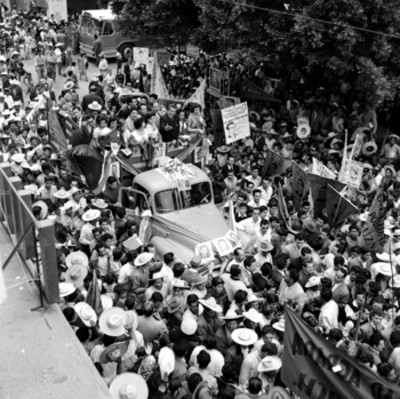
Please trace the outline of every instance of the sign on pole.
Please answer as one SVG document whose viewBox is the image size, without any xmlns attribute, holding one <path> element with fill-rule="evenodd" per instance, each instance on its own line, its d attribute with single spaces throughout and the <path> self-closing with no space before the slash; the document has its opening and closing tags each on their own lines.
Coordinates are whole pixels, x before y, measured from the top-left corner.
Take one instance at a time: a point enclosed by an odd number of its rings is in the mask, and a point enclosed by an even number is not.
<svg viewBox="0 0 400 399">
<path fill-rule="evenodd" d="M 149 63 L 149 48 L 135 47 L 133 48 L 134 56 L 134 62 L 139 65 L 145 65 L 147 69 L 147 67 Z"/>
<path fill-rule="evenodd" d="M 250 131 L 249 116 L 247 102 L 243 103 L 226 108 L 221 111 L 224 127 L 226 144 L 230 144 L 234 142 L 250 136 Z"/>
<path fill-rule="evenodd" d="M 47 16 L 49 17 L 52 15 L 54 15 L 56 21 L 59 22 L 63 20 L 67 22 L 68 21 L 67 0 L 47 0 Z"/>
</svg>

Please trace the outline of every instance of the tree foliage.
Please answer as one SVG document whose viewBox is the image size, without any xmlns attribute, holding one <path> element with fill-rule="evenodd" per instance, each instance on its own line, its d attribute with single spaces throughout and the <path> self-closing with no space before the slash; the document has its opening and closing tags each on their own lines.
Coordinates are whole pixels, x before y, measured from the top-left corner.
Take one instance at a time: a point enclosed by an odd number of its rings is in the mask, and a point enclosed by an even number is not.
<svg viewBox="0 0 400 399">
<path fill-rule="evenodd" d="M 331 84 L 344 79 L 351 83 L 362 96 L 367 96 L 372 101 L 380 101 L 386 96 L 393 96 L 399 86 L 400 56 L 400 35 L 400 8 L 397 0 L 271 0 L 267 2 L 263 0 L 128 0 L 119 11 L 118 27 L 126 34 L 162 37 L 172 44 L 192 41 L 208 52 L 216 53 L 234 50 L 248 54 L 256 53 L 265 58 L 272 55 L 285 67 L 296 67 L 321 83 Z"/>
</svg>

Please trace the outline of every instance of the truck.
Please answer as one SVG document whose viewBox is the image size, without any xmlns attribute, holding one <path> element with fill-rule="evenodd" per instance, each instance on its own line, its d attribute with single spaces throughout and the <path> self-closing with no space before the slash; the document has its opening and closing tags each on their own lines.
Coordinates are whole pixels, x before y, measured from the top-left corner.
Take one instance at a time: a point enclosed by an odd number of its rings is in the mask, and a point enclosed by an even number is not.
<svg viewBox="0 0 400 399">
<path fill-rule="evenodd" d="M 215 204 L 212 186 L 210 179 L 206 173 L 193 164 L 183 164 L 176 160 L 171 159 L 166 165 L 143 172 L 135 176 L 130 187 L 121 187 L 119 193 L 119 201 L 127 210 L 128 219 L 134 219 L 137 224 L 141 222 L 143 212 L 147 210 L 152 211 L 150 220 L 152 234 L 150 242 L 155 246 L 157 253 L 161 256 L 168 252 L 173 252 L 181 262 L 189 262 L 193 256 L 196 244 L 209 241 L 224 236 L 229 230 L 228 225 L 223 215 Z"/>
</svg>

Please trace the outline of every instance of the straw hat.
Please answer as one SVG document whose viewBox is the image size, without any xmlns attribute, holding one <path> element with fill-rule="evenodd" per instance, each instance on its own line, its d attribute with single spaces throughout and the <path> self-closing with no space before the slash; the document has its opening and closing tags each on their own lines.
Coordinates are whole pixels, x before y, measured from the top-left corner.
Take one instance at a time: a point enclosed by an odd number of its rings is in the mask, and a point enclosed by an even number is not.
<svg viewBox="0 0 400 399">
<path fill-rule="evenodd" d="M 277 356 L 268 356 L 264 358 L 263 358 L 259 364 L 257 368 L 258 373 L 259 372 L 267 372 L 279 370 L 282 366 L 282 360 Z"/>
<path fill-rule="evenodd" d="M 189 336 L 194 334 L 197 330 L 198 326 L 198 324 L 196 320 L 190 317 L 186 317 L 188 318 L 184 318 L 181 324 L 181 330 L 184 334 Z"/>
<path fill-rule="evenodd" d="M 206 284 L 208 280 L 208 276 L 201 276 L 200 274 L 199 278 L 192 282 L 191 285 L 193 287 L 201 285 Z"/>
<path fill-rule="evenodd" d="M 279 322 L 274 323 L 272 326 L 274 329 L 279 331 L 284 332 L 285 330 L 285 319 L 283 318 L 282 317 L 279 321 Z"/>
<path fill-rule="evenodd" d="M 70 197 L 70 195 L 68 191 L 67 191 L 63 188 L 62 188 L 54 193 L 54 197 L 58 198 L 59 199 L 66 199 Z"/>
<path fill-rule="evenodd" d="M 175 356 L 173 350 L 168 347 L 162 347 L 159 353 L 158 359 L 158 363 L 161 375 L 161 379 L 164 381 L 167 380 L 169 375 L 174 371 L 175 367 Z"/>
<path fill-rule="evenodd" d="M 65 282 L 73 284 L 77 287 L 79 287 L 83 286 L 84 279 L 85 279 L 88 273 L 88 269 L 86 265 L 80 264 L 72 264 L 64 274 L 64 276 Z"/>
<path fill-rule="evenodd" d="M 173 288 L 188 289 L 190 289 L 190 287 L 185 280 L 179 279 L 174 279 L 172 282 L 172 284 Z"/>
<path fill-rule="evenodd" d="M 105 334 L 111 336 L 117 337 L 124 334 L 126 331 L 125 327 L 126 319 L 126 314 L 124 310 L 118 307 L 113 307 L 104 311 L 101 315 L 99 321 L 99 326 L 101 331 Z"/>
<path fill-rule="evenodd" d="M 25 159 L 25 155 L 21 153 L 17 153 L 13 155 L 12 154 L 11 160 L 16 163 L 22 163 Z"/>
<path fill-rule="evenodd" d="M 47 217 L 48 213 L 48 207 L 46 203 L 44 201 L 40 200 L 36 202 L 32 205 L 32 208 L 37 207 L 38 207 L 41 209 L 40 214 L 41 219 L 45 219 Z"/>
<path fill-rule="evenodd" d="M 257 342 L 258 338 L 256 332 L 252 330 L 247 328 L 238 328 L 233 331 L 231 335 L 232 340 L 239 345 L 244 346 L 250 346 Z"/>
<path fill-rule="evenodd" d="M 393 271 L 391 266 L 389 263 L 383 262 L 378 262 L 374 264 L 377 274 L 381 274 L 385 276 L 392 276 Z"/>
<path fill-rule="evenodd" d="M 258 248 L 260 252 L 269 252 L 273 250 L 274 248 L 272 244 L 268 241 L 261 241 Z"/>
<path fill-rule="evenodd" d="M 89 263 L 89 261 L 88 257 L 84 252 L 80 251 L 76 251 L 71 253 L 67 256 L 65 261 L 66 265 L 68 268 L 75 265 L 81 265 L 87 267 Z"/>
<path fill-rule="evenodd" d="M 88 108 L 91 110 L 96 111 L 100 111 L 102 110 L 102 106 L 96 101 L 94 101 L 88 105 Z"/>
<path fill-rule="evenodd" d="M 101 216 L 101 214 L 100 210 L 96 209 L 91 209 L 87 211 L 82 215 L 82 220 L 85 222 L 89 222 L 93 221 L 97 219 Z"/>
<path fill-rule="evenodd" d="M 219 153 L 225 154 L 231 151 L 231 148 L 230 147 L 226 145 L 221 145 L 223 146 L 217 147 L 216 151 Z"/>
<path fill-rule="evenodd" d="M 101 354 L 99 358 L 99 362 L 104 364 L 110 362 L 108 355 L 113 352 L 117 350 L 119 351 L 119 358 L 123 356 L 126 352 L 128 348 L 129 344 L 129 341 L 121 341 L 123 342 L 119 342 L 112 344 L 106 348 L 105 349 Z"/>
<path fill-rule="evenodd" d="M 222 317 L 222 319 L 227 321 L 243 319 L 243 316 L 238 314 L 233 310 L 228 310 L 225 316 Z"/>
<path fill-rule="evenodd" d="M 136 329 L 138 325 L 138 316 L 136 312 L 137 311 L 131 310 L 127 310 L 129 311 L 125 311 L 126 316 L 125 325 L 126 330 L 132 330 L 130 329 L 136 330 Z"/>
<path fill-rule="evenodd" d="M 384 252 L 382 253 L 378 253 L 377 252 L 376 257 L 383 262 L 390 262 L 390 255 L 388 253 Z"/>
<path fill-rule="evenodd" d="M 100 209 L 104 209 L 108 207 L 108 204 L 104 201 L 106 200 L 99 198 L 95 198 L 97 199 L 92 200 L 92 205 Z"/>
<path fill-rule="evenodd" d="M 59 294 L 61 298 L 64 297 L 68 296 L 75 292 L 76 291 L 76 287 L 73 284 L 64 282 L 60 282 L 59 285 Z"/>
<path fill-rule="evenodd" d="M 216 299 L 214 297 L 210 297 L 205 300 L 204 299 L 200 299 L 199 302 L 204 307 L 215 312 L 220 313 L 222 312 L 222 307 L 216 303 Z"/>
<path fill-rule="evenodd" d="M 77 314 L 82 322 L 88 327 L 93 327 L 96 325 L 97 321 L 97 316 L 93 308 L 88 304 L 84 302 L 80 302 L 75 304 L 74 309 Z"/>
<path fill-rule="evenodd" d="M 122 373 L 116 377 L 112 382 L 109 389 L 111 395 L 113 399 L 148 399 L 149 393 L 147 383 L 141 375 L 134 373 Z"/>
<path fill-rule="evenodd" d="M 153 253 L 151 253 L 145 252 L 137 256 L 134 262 L 134 264 L 137 268 L 138 267 L 142 266 L 148 263 L 153 259 L 154 255 Z"/>
<path fill-rule="evenodd" d="M 316 276 L 312 276 L 307 282 L 305 286 L 307 288 L 318 286 L 320 283 L 320 277 Z"/>
<path fill-rule="evenodd" d="M 64 90 L 70 90 L 75 87 L 75 86 L 74 82 L 70 81 L 69 81 L 65 83 L 64 86 Z"/>
<path fill-rule="evenodd" d="M 256 324 L 259 324 L 262 320 L 262 314 L 257 311 L 253 308 L 252 308 L 247 311 L 248 312 L 243 312 L 243 316 L 247 319 Z"/>
</svg>

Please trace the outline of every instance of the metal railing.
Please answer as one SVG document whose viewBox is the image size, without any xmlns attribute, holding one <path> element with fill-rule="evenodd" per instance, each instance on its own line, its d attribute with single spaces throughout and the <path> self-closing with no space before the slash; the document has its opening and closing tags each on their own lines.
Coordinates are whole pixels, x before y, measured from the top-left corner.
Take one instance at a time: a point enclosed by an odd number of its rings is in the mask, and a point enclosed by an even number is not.
<svg viewBox="0 0 400 399">
<path fill-rule="evenodd" d="M 27 267 L 33 279 L 37 284 L 40 292 L 40 305 L 43 306 L 45 299 L 48 304 L 59 303 L 58 273 L 54 224 L 48 220 L 39 221 L 34 216 L 32 212 L 32 194 L 28 191 L 23 189 L 23 185 L 20 177 L 13 177 L 10 163 L 0 163 L 0 220 L 8 233 L 14 246 L 13 250 L 6 261 L 3 265 L 4 270 L 13 256 L 18 253 L 21 259 Z"/>
</svg>

